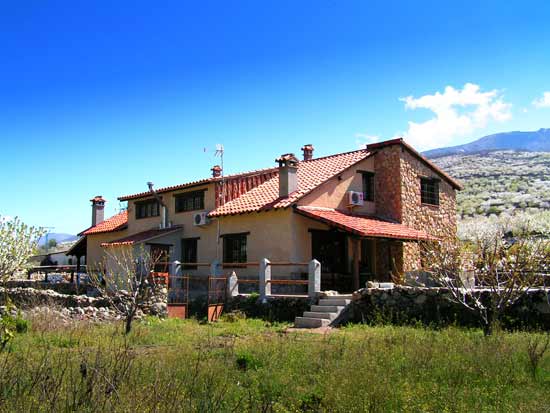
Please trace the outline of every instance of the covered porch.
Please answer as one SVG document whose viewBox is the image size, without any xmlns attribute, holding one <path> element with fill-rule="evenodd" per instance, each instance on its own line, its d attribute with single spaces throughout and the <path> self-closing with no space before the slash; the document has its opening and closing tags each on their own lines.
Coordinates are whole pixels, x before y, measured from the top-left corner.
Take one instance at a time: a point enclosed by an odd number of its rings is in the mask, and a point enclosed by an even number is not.
<svg viewBox="0 0 550 413">
<path fill-rule="evenodd" d="M 398 281 L 406 272 L 418 269 L 420 265 L 420 250 L 418 242 L 433 239 L 430 235 L 422 231 L 412 229 L 404 225 L 370 216 L 356 215 L 347 212 L 326 208 L 301 206 L 296 208 L 295 212 L 313 220 L 326 224 L 326 229 L 310 229 L 312 259 L 317 259 L 321 264 L 321 291 L 333 290 L 342 293 L 349 293 L 364 287 L 367 281 Z"/>
</svg>

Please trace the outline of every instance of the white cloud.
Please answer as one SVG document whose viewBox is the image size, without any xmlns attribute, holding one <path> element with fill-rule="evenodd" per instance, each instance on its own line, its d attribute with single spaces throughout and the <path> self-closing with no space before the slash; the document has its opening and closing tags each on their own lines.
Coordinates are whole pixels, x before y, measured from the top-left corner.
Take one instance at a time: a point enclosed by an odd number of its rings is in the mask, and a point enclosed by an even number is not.
<svg viewBox="0 0 550 413">
<path fill-rule="evenodd" d="M 460 137 L 472 137 L 474 131 L 486 127 L 489 121 L 502 122 L 511 119 L 511 104 L 504 101 L 500 91 L 496 90 L 481 92 L 479 84 L 466 83 L 462 90 L 447 86 L 443 93 L 437 92 L 432 95 L 425 95 L 418 98 L 410 96 L 399 99 L 405 103 L 405 109 L 427 109 L 433 112 L 435 116 L 424 122 L 408 122 L 408 130 L 398 135 L 406 139 L 408 143 L 421 150 L 445 146 L 453 143 L 454 139 Z"/>
<path fill-rule="evenodd" d="M 356 144 L 359 148 L 363 149 L 364 148 L 369 144 L 374 142 L 381 141 L 380 136 L 361 133 L 356 133 L 355 136 L 356 140 Z"/>
<path fill-rule="evenodd" d="M 537 108 L 546 108 L 550 107 L 550 91 L 546 91 L 548 92 L 544 92 L 542 97 L 538 99 L 533 100 L 532 104 Z"/>
</svg>

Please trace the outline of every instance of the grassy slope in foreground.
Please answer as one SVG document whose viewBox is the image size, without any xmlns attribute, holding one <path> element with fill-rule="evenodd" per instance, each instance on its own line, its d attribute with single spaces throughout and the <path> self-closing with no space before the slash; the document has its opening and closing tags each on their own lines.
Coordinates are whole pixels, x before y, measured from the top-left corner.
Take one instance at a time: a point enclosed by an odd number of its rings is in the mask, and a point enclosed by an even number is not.
<svg viewBox="0 0 550 413">
<path fill-rule="evenodd" d="M 165 321 L 150 320 L 136 324 L 135 330 L 126 341 L 118 328 L 112 325 L 57 327 L 51 322 L 34 322 L 30 332 L 17 336 L 9 352 L 0 353 L 0 411 L 82 411 L 139 412 L 160 411 L 213 412 L 380 411 L 507 411 L 540 412 L 550 409 L 550 354 L 545 356 L 535 377 L 530 373 L 526 349 L 529 340 L 540 339 L 542 334 L 518 333 L 503 333 L 485 339 L 480 331 L 450 328 L 439 331 L 420 328 L 353 326 L 328 335 L 301 333 L 285 334 L 282 326 L 270 326 L 259 320 L 239 320 L 208 325 L 174 319 Z"/>
</svg>

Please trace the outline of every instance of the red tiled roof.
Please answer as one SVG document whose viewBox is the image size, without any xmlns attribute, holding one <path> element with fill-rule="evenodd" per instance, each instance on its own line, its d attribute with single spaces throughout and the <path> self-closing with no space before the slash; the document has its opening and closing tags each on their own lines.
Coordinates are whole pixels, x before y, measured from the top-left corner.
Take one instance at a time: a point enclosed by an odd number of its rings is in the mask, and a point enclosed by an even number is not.
<svg viewBox="0 0 550 413">
<path fill-rule="evenodd" d="M 350 152 L 299 162 L 297 174 L 298 189 L 287 197 L 283 198 L 279 198 L 279 176 L 276 172 L 271 179 L 243 194 L 239 197 L 217 208 L 208 215 L 213 216 L 218 216 L 235 214 L 288 207 L 330 178 L 342 172 L 356 163 L 373 154 L 363 149 L 356 151 Z"/>
<path fill-rule="evenodd" d="M 403 146 L 405 148 L 414 156 L 418 159 L 425 163 L 433 170 L 450 183 L 452 187 L 458 190 L 462 190 L 463 188 L 462 184 L 455 180 L 436 165 L 429 160 L 404 141 L 402 138 L 398 138 L 390 140 L 369 144 L 368 144 L 366 148 L 373 151 L 384 147 L 398 144 Z"/>
<path fill-rule="evenodd" d="M 207 184 L 213 182 L 218 182 L 222 180 L 222 176 L 218 177 L 212 177 L 177 185 L 160 188 L 155 190 L 158 193 L 163 193 L 186 188 Z M 266 168 L 224 176 L 223 179 L 228 180 L 239 177 L 248 177 L 248 176 L 261 174 L 277 170 L 276 166 L 270 168 Z M 133 199 L 142 198 L 148 196 L 152 196 L 151 191 L 146 191 L 139 193 L 118 197 L 118 200 L 125 201 Z"/>
<path fill-rule="evenodd" d="M 401 224 L 389 222 L 375 217 L 367 216 L 352 215 L 349 213 L 328 208 L 300 206 L 296 208 L 296 212 L 305 216 L 327 224 L 332 225 L 344 230 L 361 236 L 407 240 L 429 240 L 435 238 L 423 231 L 415 230 Z"/>
<path fill-rule="evenodd" d="M 136 243 L 140 243 L 146 241 L 165 235 L 181 230 L 182 226 L 175 226 L 170 228 L 158 229 L 154 229 L 148 230 L 131 235 L 120 239 L 102 243 L 101 246 L 104 247 L 123 245 L 131 245 Z"/>
<path fill-rule="evenodd" d="M 126 210 L 103 221 L 95 226 L 91 227 L 84 231 L 79 234 L 80 236 L 94 234 L 99 233 L 103 233 L 117 231 L 123 229 L 127 226 L 128 218 L 128 214 Z"/>
</svg>

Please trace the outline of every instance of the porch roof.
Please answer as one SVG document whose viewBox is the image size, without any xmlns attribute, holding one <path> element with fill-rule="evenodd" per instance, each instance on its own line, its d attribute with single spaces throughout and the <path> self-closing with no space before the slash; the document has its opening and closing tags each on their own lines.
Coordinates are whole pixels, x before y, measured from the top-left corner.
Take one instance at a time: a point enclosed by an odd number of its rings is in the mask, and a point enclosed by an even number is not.
<svg viewBox="0 0 550 413">
<path fill-rule="evenodd" d="M 423 231 L 415 230 L 405 225 L 386 221 L 376 217 L 360 215 L 353 215 L 349 213 L 330 208 L 300 206 L 295 209 L 295 212 L 307 217 L 327 224 L 357 235 L 364 237 L 370 237 L 396 239 L 412 241 L 436 239 Z"/>
<path fill-rule="evenodd" d="M 182 229 L 182 226 L 173 226 L 173 227 L 161 229 L 152 229 L 133 234 L 119 239 L 108 242 L 105 242 L 100 245 L 103 247 L 107 247 L 125 245 L 130 245 L 137 244 L 152 240 L 160 237 L 166 235 L 176 232 Z"/>
</svg>

